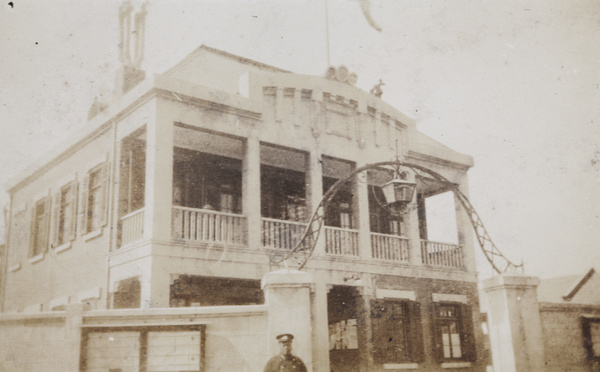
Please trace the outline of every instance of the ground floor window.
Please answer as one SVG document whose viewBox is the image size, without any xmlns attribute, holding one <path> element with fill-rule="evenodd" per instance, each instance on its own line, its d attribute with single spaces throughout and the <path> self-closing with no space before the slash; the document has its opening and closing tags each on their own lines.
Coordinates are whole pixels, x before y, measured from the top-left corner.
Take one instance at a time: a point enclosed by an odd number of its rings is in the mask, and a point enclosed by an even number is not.
<svg viewBox="0 0 600 372">
<path fill-rule="evenodd" d="M 141 284 L 139 278 L 135 277 L 122 280 L 115 284 L 116 287 L 113 296 L 113 309 L 140 308 L 141 304 Z"/>
<path fill-rule="evenodd" d="M 421 317 L 420 304 L 413 301 L 390 299 L 371 300 L 371 319 L 373 338 L 373 356 L 376 364 L 395 363 L 418 362 L 422 361 L 423 357 L 423 347 Z"/>
<path fill-rule="evenodd" d="M 467 304 L 447 303 L 433 303 L 433 325 L 432 329 L 434 345 L 436 356 L 439 361 L 473 360 L 475 353 L 473 340 L 472 313 L 470 308 Z"/>
<path fill-rule="evenodd" d="M 588 361 L 593 365 L 593 370 L 597 370 L 600 365 L 600 318 L 585 317 L 582 319 L 584 343 L 587 353 Z"/>
<path fill-rule="evenodd" d="M 174 281 L 170 288 L 170 307 L 188 307 L 211 306 L 244 305 L 264 304 L 264 295 L 260 285 L 260 280 L 255 280 L 228 278 L 211 277 L 188 275 L 182 275 Z"/>
</svg>

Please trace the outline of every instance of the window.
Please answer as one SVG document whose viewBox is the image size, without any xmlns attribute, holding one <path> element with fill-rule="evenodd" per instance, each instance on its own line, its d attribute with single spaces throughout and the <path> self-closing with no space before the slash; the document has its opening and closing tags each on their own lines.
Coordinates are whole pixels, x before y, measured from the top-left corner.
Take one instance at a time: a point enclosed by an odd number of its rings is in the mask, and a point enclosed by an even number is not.
<svg viewBox="0 0 600 372">
<path fill-rule="evenodd" d="M 587 360 L 591 365 L 593 370 L 597 370 L 600 366 L 600 318 L 585 316 L 582 319 L 584 343 L 587 354 Z"/>
<path fill-rule="evenodd" d="M 423 358 L 423 346 L 420 307 L 419 303 L 414 301 L 385 299 L 386 300 L 373 300 L 371 304 L 374 357 L 374 361 L 379 364 L 392 363 L 421 362 Z"/>
<path fill-rule="evenodd" d="M 247 305 L 255 305 L 264 303 L 264 295 L 260 285 L 260 280 L 239 279 L 229 278 L 196 276 L 192 275 L 180 275 L 173 283 L 170 287 L 170 307 L 185 307 Z"/>
<path fill-rule="evenodd" d="M 434 324 L 433 331 L 435 352 L 437 357 L 440 362 L 448 361 L 467 360 L 471 361 L 474 360 L 474 350 L 472 321 L 471 310 L 469 306 L 465 304 L 447 303 L 433 303 L 433 309 Z"/>
<path fill-rule="evenodd" d="M 60 192 L 55 195 L 53 217 L 54 222 L 53 237 L 53 247 L 55 248 L 67 243 L 75 238 L 76 220 L 76 206 L 77 182 L 73 181 L 61 188 Z"/>
<path fill-rule="evenodd" d="M 242 194 L 242 163 L 240 159 L 230 158 L 187 149 L 175 148 L 174 159 L 173 204 L 177 206 L 210 210 L 239 214 L 242 212 L 241 204 Z"/>
<path fill-rule="evenodd" d="M 116 283 L 117 288 L 113 295 L 113 309 L 120 309 L 139 308 L 141 303 L 141 284 L 138 277 L 131 278 L 125 279 Z"/>
<path fill-rule="evenodd" d="M 49 211 L 50 205 L 50 197 L 46 197 L 36 202 L 33 207 L 32 214 L 31 228 L 30 233 L 31 235 L 29 256 L 32 257 L 37 256 L 47 251 L 49 240 L 49 231 L 50 215 Z"/>
<path fill-rule="evenodd" d="M 83 183 L 81 196 L 80 233 L 83 234 L 97 230 L 106 224 L 107 220 L 108 194 L 108 189 L 109 163 L 107 162 L 95 167 L 88 173 Z"/>
</svg>

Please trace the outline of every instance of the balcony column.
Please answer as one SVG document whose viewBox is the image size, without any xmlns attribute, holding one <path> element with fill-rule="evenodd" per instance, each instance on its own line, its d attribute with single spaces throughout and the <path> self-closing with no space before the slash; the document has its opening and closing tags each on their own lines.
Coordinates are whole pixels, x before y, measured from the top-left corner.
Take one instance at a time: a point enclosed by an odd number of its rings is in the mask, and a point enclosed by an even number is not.
<svg viewBox="0 0 600 372">
<path fill-rule="evenodd" d="M 473 235 L 473 228 L 466 210 L 464 208 L 456 195 L 454 195 L 457 231 L 458 235 L 458 242 L 462 249 L 465 267 L 468 271 L 475 272 L 476 270 L 475 247 L 475 243 Z M 466 174 L 462 174 L 458 186 L 461 192 L 468 197 L 468 184 Z"/>
<path fill-rule="evenodd" d="M 319 151 L 315 151 L 310 153 L 307 160 L 306 191 L 307 208 L 309 215 L 306 217 L 307 223 L 310 218 L 321 201 L 323 196 L 323 180 L 321 160 L 321 155 Z M 325 226 L 322 226 L 320 237 L 317 242 L 312 255 L 318 256 L 322 256 L 326 254 L 325 240 L 324 236 L 326 233 Z"/>
<path fill-rule="evenodd" d="M 368 195 L 369 197 L 369 188 L 367 180 L 367 172 L 363 172 L 362 174 L 357 176 L 357 180 L 355 182 L 355 192 L 354 205 L 356 205 L 357 214 L 356 212 L 357 224 L 359 231 L 359 257 L 366 259 L 372 258 L 372 256 L 370 222 L 369 216 L 370 216 Z M 363 164 L 357 164 L 357 167 L 361 167 L 367 164 L 361 163 Z M 366 181 L 364 182 L 359 182 L 358 179 Z"/>
<path fill-rule="evenodd" d="M 169 110 L 161 107 L 164 103 L 155 98 L 150 104 L 155 104 L 153 112 L 154 116 L 149 117 L 147 124 L 146 164 L 145 201 L 144 224 L 143 234 L 144 238 L 162 241 L 171 241 L 171 224 L 172 204 L 174 125 L 169 116 Z"/>
<path fill-rule="evenodd" d="M 246 217 L 248 246 L 251 249 L 260 249 L 262 245 L 261 238 L 262 225 L 261 224 L 261 188 L 260 165 L 260 142 L 252 133 L 247 139 L 245 145 L 245 152 L 243 161 L 242 182 L 243 213 Z"/>
<path fill-rule="evenodd" d="M 418 210 L 416 208 L 405 215 L 403 217 L 406 224 L 407 232 L 407 236 L 409 239 L 410 263 L 413 265 L 422 265 L 423 263 L 422 259 L 421 242 L 419 224 Z M 417 192 L 416 189 L 409 208 L 414 208 L 417 204 Z M 409 180 L 412 182 L 416 182 L 414 174 L 409 174 Z"/>
</svg>

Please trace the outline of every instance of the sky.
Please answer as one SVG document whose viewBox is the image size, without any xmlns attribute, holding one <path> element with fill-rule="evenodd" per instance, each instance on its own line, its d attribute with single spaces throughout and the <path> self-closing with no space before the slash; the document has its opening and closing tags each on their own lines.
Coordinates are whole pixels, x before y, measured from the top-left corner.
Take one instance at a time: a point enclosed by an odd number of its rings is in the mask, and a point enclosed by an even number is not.
<svg viewBox="0 0 600 372">
<path fill-rule="evenodd" d="M 371 17 L 382 29 L 381 33 L 372 28 L 363 15 L 358 0 L 172 0 L 166 1 L 148 0 L 143 70 L 161 74 L 202 44 L 302 74 L 323 76 L 328 66 L 346 66 L 358 75 L 358 87 L 367 91 L 381 79 L 385 82 L 382 99 L 416 120 L 418 130 L 456 150 L 473 156 L 476 164 L 469 172 L 470 199 L 499 249 L 514 262 L 524 262 L 526 274 L 547 277 L 582 274 L 591 267 L 600 268 L 600 0 L 370 0 Z M 38 160 L 86 124 L 87 113 L 95 96 L 108 101 L 113 88 L 119 48 L 118 2 L 103 0 L 13 0 L 0 6 L 0 185 Z M 491 270 L 478 251 L 478 264 L 481 279 L 491 276 Z M 0 203 L 7 204 L 9 196 L 0 192 Z"/>
</svg>

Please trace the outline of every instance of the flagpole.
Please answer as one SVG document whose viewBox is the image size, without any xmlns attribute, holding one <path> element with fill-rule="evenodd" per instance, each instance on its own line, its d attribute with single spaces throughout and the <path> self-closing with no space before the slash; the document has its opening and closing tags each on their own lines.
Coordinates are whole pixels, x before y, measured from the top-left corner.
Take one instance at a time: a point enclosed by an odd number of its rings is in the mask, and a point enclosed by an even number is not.
<svg viewBox="0 0 600 372">
<path fill-rule="evenodd" d="M 330 65 L 331 67 L 330 56 L 330 46 L 329 27 L 328 6 L 328 0 L 324 0 L 325 6 L 325 16 L 326 34 L 326 38 L 327 58 L 327 69 Z"/>
</svg>

